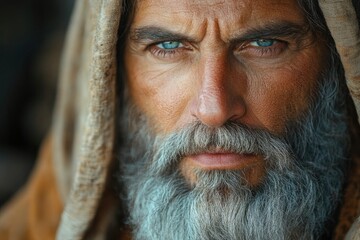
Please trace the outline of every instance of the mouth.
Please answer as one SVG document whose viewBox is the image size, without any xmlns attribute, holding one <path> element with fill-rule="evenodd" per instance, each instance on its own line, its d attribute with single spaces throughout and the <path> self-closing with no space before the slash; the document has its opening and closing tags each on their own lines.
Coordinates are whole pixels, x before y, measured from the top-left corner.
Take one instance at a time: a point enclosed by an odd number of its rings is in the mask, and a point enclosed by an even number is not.
<svg viewBox="0 0 360 240">
<path fill-rule="evenodd" d="M 196 166 L 204 170 L 239 170 L 251 167 L 255 165 L 259 164 L 262 159 L 261 155 L 257 155 L 252 153 L 245 153 L 241 154 L 222 150 L 220 148 L 215 150 L 201 153 L 188 156 L 187 158 Z"/>
</svg>

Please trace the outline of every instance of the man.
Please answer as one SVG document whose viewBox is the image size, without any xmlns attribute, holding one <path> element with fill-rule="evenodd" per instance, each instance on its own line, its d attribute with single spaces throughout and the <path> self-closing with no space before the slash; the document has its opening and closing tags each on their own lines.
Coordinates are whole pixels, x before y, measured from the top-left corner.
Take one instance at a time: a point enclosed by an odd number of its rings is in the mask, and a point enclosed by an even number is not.
<svg viewBox="0 0 360 240">
<path fill-rule="evenodd" d="M 291 0 L 183 1 L 168 0 L 164 1 L 142 0 L 121 3 L 117 1 L 90 2 L 78 1 L 68 39 L 62 72 L 60 91 L 52 134 L 45 145 L 41 162 L 30 184 L 9 206 L 0 220 L 1 231 L 6 238 L 52 239 L 56 235 L 58 239 L 110 238 L 129 239 L 314 239 L 343 238 L 351 225 L 342 219 L 356 219 L 359 209 L 358 168 L 347 172 L 350 157 L 353 165 L 358 167 L 356 157 L 350 155 L 351 136 L 344 75 L 334 43 L 339 51 L 350 91 L 356 107 L 359 103 L 357 85 L 359 56 L 353 53 L 359 46 L 358 36 L 359 29 L 354 8 L 349 1 L 323 1 L 321 6 L 335 42 L 331 36 L 316 2 Z M 113 152 L 115 105 L 115 81 L 118 75 L 118 145 Z M 359 227 L 356 223 L 347 237 L 356 239 Z M 121 201 L 113 199 L 113 187 L 117 186 Z M 28 217 L 24 220 L 18 219 L 21 209 Z M 121 6 L 123 11 L 117 36 Z M 339 18 L 345 22 L 339 29 Z M 10 221 L 20 222 L 11 226 Z M 119 61 L 115 61 L 117 50 Z"/>
</svg>

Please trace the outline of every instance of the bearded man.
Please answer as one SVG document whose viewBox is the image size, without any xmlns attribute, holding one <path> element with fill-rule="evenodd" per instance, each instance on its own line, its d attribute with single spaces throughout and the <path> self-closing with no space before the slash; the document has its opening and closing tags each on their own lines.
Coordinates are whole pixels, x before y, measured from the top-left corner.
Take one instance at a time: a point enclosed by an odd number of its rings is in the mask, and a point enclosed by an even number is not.
<svg viewBox="0 0 360 240">
<path fill-rule="evenodd" d="M 0 232 L 5 239 L 75 239 L 230 239 L 344 239 L 360 239 L 359 219 L 346 234 L 359 213 L 359 161 L 356 154 L 358 126 L 352 119 L 356 115 L 353 102 L 359 114 L 360 40 L 356 14 L 360 4 L 347 1 L 319 1 L 297 0 L 178 1 L 172 0 L 148 0 L 128 1 L 104 0 L 100 1 L 78 1 L 67 40 L 60 79 L 60 87 L 52 131 L 44 145 L 39 164 L 29 184 L 5 209 L 0 220 Z"/>
</svg>

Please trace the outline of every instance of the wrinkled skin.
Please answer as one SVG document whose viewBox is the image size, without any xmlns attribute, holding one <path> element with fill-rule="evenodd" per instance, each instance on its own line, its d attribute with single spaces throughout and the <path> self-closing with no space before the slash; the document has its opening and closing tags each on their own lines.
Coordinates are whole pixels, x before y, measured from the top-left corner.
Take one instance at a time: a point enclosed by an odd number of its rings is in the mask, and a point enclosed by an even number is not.
<svg viewBox="0 0 360 240">
<path fill-rule="evenodd" d="M 124 56 L 130 99 L 148 118 L 154 134 L 168 134 L 194 121 L 199 121 L 210 127 L 216 128 L 229 121 L 238 122 L 252 128 L 265 129 L 277 135 L 282 135 L 288 123 L 299 119 L 306 110 L 315 92 L 325 53 L 320 40 L 306 30 L 306 22 L 295 0 L 238 0 L 226 1 L 214 0 L 210 1 L 192 0 L 176 1 L 143 0 L 138 3 L 125 47 Z M 246 169 L 246 180 L 252 185 L 258 184 L 264 175 L 265 165 L 263 157 L 256 155 L 245 156 L 232 154 L 216 149 L 212 154 L 206 153 L 194 156 L 186 156 L 180 164 L 183 175 L 191 182 L 195 182 L 193 170 L 199 168 L 210 170 L 215 169 Z M 214 164 L 214 159 L 219 162 L 228 160 L 239 164 Z"/>
</svg>

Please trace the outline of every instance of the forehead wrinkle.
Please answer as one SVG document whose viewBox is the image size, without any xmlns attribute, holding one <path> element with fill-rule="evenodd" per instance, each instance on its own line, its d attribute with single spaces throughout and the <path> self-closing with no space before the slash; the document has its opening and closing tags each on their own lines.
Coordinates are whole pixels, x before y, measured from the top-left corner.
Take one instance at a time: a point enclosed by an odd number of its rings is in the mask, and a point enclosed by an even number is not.
<svg viewBox="0 0 360 240">
<path fill-rule="evenodd" d="M 160 28 L 167 29 L 172 32 L 177 33 L 188 36 L 199 41 L 204 37 L 206 30 L 207 19 L 199 19 L 199 15 L 197 11 L 190 8 L 186 9 L 178 8 L 173 8 L 169 13 L 162 5 L 160 1 L 153 4 L 139 5 L 138 7 L 142 10 L 136 9 L 141 12 L 141 15 L 139 16 L 141 24 L 137 24 L 137 21 L 131 25 L 133 29 L 145 27 L 150 26 L 155 26 Z M 158 11 L 153 11 L 154 7 L 157 8 L 157 6 L 164 8 L 164 12 Z M 142 2 L 148 2 L 147 0 Z M 144 20 L 143 16 L 146 16 Z"/>
<path fill-rule="evenodd" d="M 220 32 L 228 28 L 227 24 L 228 20 L 222 20 L 221 15 L 229 15 L 225 12 L 232 10 L 229 7 L 225 10 L 220 10 L 225 13 L 220 15 L 218 10 L 217 12 L 213 9 L 205 10 L 200 6 L 193 3 L 185 3 L 186 7 L 174 10 L 170 12 L 165 11 L 160 15 L 158 10 L 157 12 L 153 11 L 154 6 L 160 6 L 162 9 L 161 3 L 155 3 L 157 4 L 140 6 L 142 15 L 146 15 L 146 20 L 140 18 L 142 24 L 137 25 L 136 23 L 132 25 L 133 32 L 136 40 L 137 36 L 136 29 L 145 28 L 149 26 L 153 26 L 169 30 L 170 32 L 179 33 L 179 35 L 190 36 L 188 37 L 196 40 L 193 42 L 200 42 L 208 33 L 212 34 L 216 31 L 221 34 Z M 220 27 L 221 22 L 223 22 L 224 27 Z M 213 27 L 209 27 L 210 24 Z"/>
<path fill-rule="evenodd" d="M 285 19 L 292 22 L 299 21 L 299 17 L 298 13 L 289 15 L 284 10 L 288 6 L 294 8 L 295 0 L 275 0 L 271 1 L 271 6 L 262 0 L 191 0 L 174 1 L 170 0 L 140 0 L 138 6 L 141 12 L 138 17 L 143 24 L 158 26 L 189 37 L 195 39 L 199 42 L 212 31 L 217 31 L 212 27 L 217 25 L 218 36 L 223 42 L 228 42 L 235 33 L 245 32 L 250 29 L 254 28 L 258 28 L 270 21 L 280 21 Z"/>
<path fill-rule="evenodd" d="M 202 0 L 198 1 L 193 1 L 185 3 L 185 7 L 192 12 L 193 19 L 197 18 L 203 21 L 209 21 L 218 22 L 220 27 L 221 22 L 244 22 L 248 19 L 252 9 L 251 4 L 245 4 L 246 0 L 242 1 L 236 1 L 235 6 L 230 4 L 226 4 L 229 0 L 225 1 L 211 0 L 205 1 Z M 246 9 L 246 11 L 243 10 Z"/>
<path fill-rule="evenodd" d="M 246 13 L 251 12 L 252 6 L 251 0 L 244 0 L 240 1 L 234 0 L 190 0 L 192 1 L 184 0 L 180 1 L 159 0 L 155 1 L 149 0 L 142 0 L 137 3 L 137 10 L 140 8 L 144 9 L 149 8 L 155 8 L 161 9 L 153 12 L 158 16 L 163 16 L 168 15 L 174 18 L 174 15 L 179 15 L 175 17 L 180 17 L 186 15 L 185 17 L 190 20 L 195 21 L 198 19 L 212 19 L 219 18 L 219 15 L 228 18 L 232 16 L 234 20 L 239 18 L 243 18 L 244 12 L 244 8 Z M 236 2 L 235 7 L 230 4 L 226 4 L 230 1 Z M 165 10 L 171 9 L 171 15 Z M 160 12 L 162 7 L 165 12 Z M 237 13 L 242 10 L 241 15 Z M 235 9 L 236 14 L 233 13 Z"/>
</svg>

